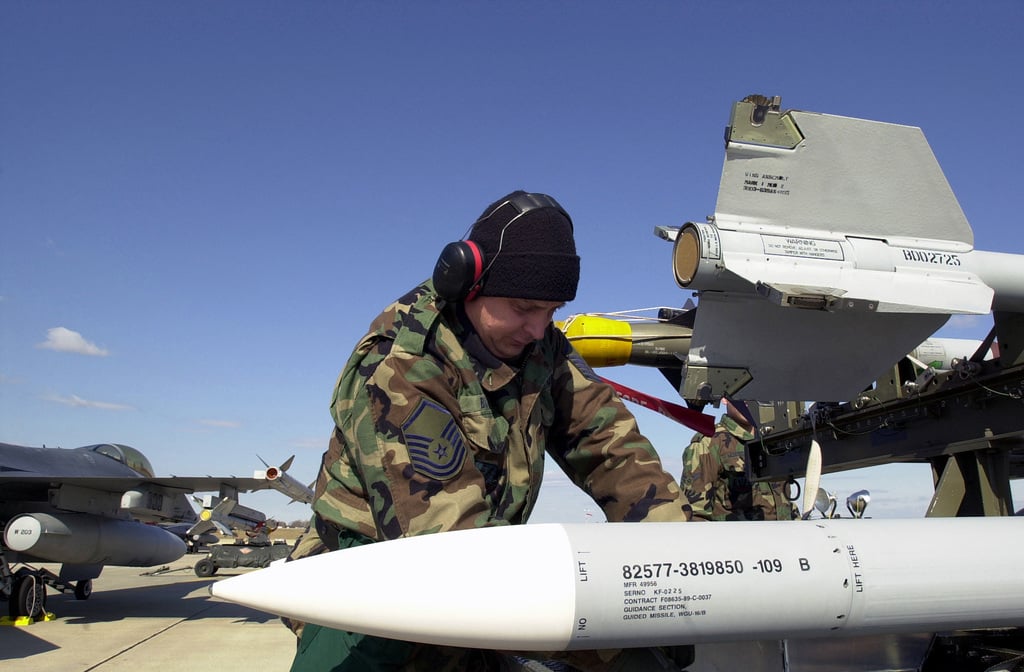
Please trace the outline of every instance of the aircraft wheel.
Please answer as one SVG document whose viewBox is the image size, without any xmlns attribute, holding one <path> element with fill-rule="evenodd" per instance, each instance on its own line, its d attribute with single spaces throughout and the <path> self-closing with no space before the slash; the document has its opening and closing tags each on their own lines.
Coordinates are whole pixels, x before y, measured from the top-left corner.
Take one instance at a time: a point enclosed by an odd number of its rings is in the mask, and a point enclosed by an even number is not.
<svg viewBox="0 0 1024 672">
<path fill-rule="evenodd" d="M 212 576 L 216 573 L 217 567 L 209 558 L 204 558 L 197 561 L 194 566 L 194 571 L 197 576 L 205 578 Z"/>
<path fill-rule="evenodd" d="M 92 592 L 92 579 L 88 580 L 84 580 L 76 582 L 74 590 L 74 594 L 77 600 L 85 600 L 89 598 Z"/>
<path fill-rule="evenodd" d="M 41 618 L 45 614 L 46 588 L 40 576 L 31 573 L 26 573 L 15 578 L 15 585 L 9 603 L 9 616 L 14 619 L 25 616 L 35 619 Z"/>
</svg>

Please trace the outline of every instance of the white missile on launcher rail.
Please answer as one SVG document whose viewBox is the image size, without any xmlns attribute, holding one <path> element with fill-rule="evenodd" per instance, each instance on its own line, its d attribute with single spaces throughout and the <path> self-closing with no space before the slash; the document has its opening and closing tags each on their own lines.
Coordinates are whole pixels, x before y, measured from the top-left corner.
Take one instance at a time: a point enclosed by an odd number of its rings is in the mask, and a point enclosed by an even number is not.
<svg viewBox="0 0 1024 672">
<path fill-rule="evenodd" d="M 845 401 L 867 387 L 886 369 L 935 332 L 952 314 L 984 315 L 992 311 L 1024 313 L 1024 266 L 1021 255 L 975 251 L 973 233 L 920 128 L 793 110 L 781 113 L 778 98 L 751 97 L 734 105 L 727 136 L 725 159 L 714 216 L 707 222 L 655 228 L 655 234 L 673 242 L 672 271 L 679 286 L 698 291 L 699 300 L 680 392 L 685 399 L 713 400 L 725 395 L 741 399 Z M 796 371 L 815 371 L 822 375 L 792 375 Z"/>
<path fill-rule="evenodd" d="M 736 229 L 725 229 L 726 223 L 716 217 L 715 223 L 687 223 L 674 234 L 673 271 L 678 285 L 712 291 L 746 291 L 752 287 L 759 295 L 780 306 L 818 310 L 953 314 L 987 314 L 992 308 L 1024 312 L 1024 276 L 1019 255 L 974 250 L 964 244 L 910 239 L 871 240 L 851 235 L 820 231 L 797 233 L 765 233 L 767 225 L 751 229 L 736 222 Z"/>
<path fill-rule="evenodd" d="M 259 458 L 264 465 L 266 469 L 254 471 L 254 478 L 267 480 L 272 488 L 288 496 L 291 500 L 306 503 L 311 503 L 313 499 L 313 490 L 287 473 L 294 459 L 294 454 L 278 467 L 267 464 L 263 459 Z"/>
<path fill-rule="evenodd" d="M 500 527 L 419 536 L 333 552 L 274 566 L 214 583 L 210 591 L 216 597 L 305 622 L 390 638 L 463 647 L 537 651 L 649 646 L 760 639 L 827 637 L 1021 625 L 1024 621 L 1023 521 L 1010 517 L 897 520 L 821 520 L 794 522 L 671 523 L 578 525 L 549 524 Z M 479 594 L 461 583 L 481 567 L 502 578 L 488 589 L 487 603 L 503 605 L 500 610 L 483 607 Z M 769 617 L 751 605 L 786 604 Z M 416 559 L 430 558 L 429 569 L 416 570 Z M 454 586 L 438 596 L 436 585 Z"/>
<path fill-rule="evenodd" d="M 209 530 L 209 524 L 215 527 L 224 535 L 232 534 L 233 530 L 241 530 L 253 532 L 263 529 L 266 524 L 266 517 L 263 512 L 241 505 L 237 500 L 230 498 L 217 498 L 209 495 L 202 498 L 203 508 L 199 514 L 199 519 L 189 531 L 190 535 Z"/>
<path fill-rule="evenodd" d="M 966 360 L 974 356 L 982 346 L 982 341 L 970 339 L 938 338 L 929 338 L 912 351 L 907 357 L 919 368 L 928 367 L 938 371 L 951 370 L 954 366 L 954 360 Z M 983 353 L 983 359 L 998 356 L 998 348 L 994 343 L 987 353 Z"/>
</svg>

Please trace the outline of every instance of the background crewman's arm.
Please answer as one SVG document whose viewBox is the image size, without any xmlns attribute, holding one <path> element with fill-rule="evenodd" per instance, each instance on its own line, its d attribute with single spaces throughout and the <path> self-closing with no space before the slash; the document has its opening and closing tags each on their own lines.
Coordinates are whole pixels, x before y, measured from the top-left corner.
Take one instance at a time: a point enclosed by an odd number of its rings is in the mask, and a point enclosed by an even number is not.
<svg viewBox="0 0 1024 672">
<path fill-rule="evenodd" d="M 714 493 L 719 467 L 709 448 L 710 438 L 699 434 L 694 436 L 690 443 L 683 451 L 683 470 L 680 482 L 684 497 L 688 500 L 694 517 L 712 521 L 714 512 Z"/>
</svg>

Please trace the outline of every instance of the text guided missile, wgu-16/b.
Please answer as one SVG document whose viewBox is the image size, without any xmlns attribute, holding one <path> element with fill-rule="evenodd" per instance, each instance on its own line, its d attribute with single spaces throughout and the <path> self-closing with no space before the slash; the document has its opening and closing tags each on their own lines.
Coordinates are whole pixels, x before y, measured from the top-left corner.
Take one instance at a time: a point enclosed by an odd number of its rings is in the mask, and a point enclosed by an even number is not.
<svg viewBox="0 0 1024 672">
<path fill-rule="evenodd" d="M 298 620 L 385 637 L 453 646 L 539 651 L 665 645 L 725 641 L 917 632 L 1024 624 L 1024 538 L 1019 518 L 997 517 L 899 520 L 819 520 L 799 522 L 550 524 L 487 528 L 421 536 L 352 548 L 281 564 L 212 584 L 213 596 Z M 499 578 L 489 584 L 486 593 L 466 588 L 465 578 L 482 571 Z M 751 605 L 782 605 L 768 617 Z"/>
</svg>

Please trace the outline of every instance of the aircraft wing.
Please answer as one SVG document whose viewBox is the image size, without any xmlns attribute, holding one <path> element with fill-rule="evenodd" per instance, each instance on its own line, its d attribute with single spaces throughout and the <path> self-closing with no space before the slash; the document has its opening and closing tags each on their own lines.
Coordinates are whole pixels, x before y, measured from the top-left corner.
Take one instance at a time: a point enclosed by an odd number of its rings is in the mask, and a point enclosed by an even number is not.
<svg viewBox="0 0 1024 672">
<path fill-rule="evenodd" d="M 274 480 L 266 477 L 207 476 L 156 476 L 148 459 L 138 450 L 122 444 L 98 444 L 72 449 L 26 447 L 0 443 L 0 484 L 11 500 L 49 501 L 56 507 L 71 510 L 81 510 L 102 515 L 113 515 L 119 507 L 128 510 L 131 515 L 142 520 L 180 520 L 187 515 L 175 501 L 179 495 L 195 492 L 217 492 L 222 497 L 236 499 L 239 492 L 274 488 Z"/>
<path fill-rule="evenodd" d="M 222 477 L 206 476 L 173 476 L 163 477 L 121 476 L 95 477 L 83 476 L 64 476 L 59 473 L 47 474 L 13 474 L 0 472 L 0 486 L 6 487 L 15 484 L 35 485 L 60 484 L 111 492 L 120 492 L 142 487 L 171 493 L 218 492 L 226 488 L 239 492 L 267 489 L 271 487 L 267 479 L 227 476 Z"/>
<path fill-rule="evenodd" d="M 76 564 L 96 563 L 98 558 L 107 558 L 102 564 L 135 563 L 133 554 L 112 556 L 112 548 L 100 537 L 130 539 L 131 546 L 165 543 L 138 523 L 177 524 L 195 525 L 218 522 L 226 528 L 252 529 L 266 521 L 263 513 L 238 504 L 239 493 L 270 488 L 279 489 L 284 470 L 273 479 L 262 473 L 253 477 L 221 476 L 156 476 L 148 459 L 138 450 L 122 444 L 98 444 L 72 449 L 26 447 L 0 443 L 0 490 L 5 494 L 0 503 L 0 525 L 5 525 L 4 546 L 26 557 Z M 197 493 L 218 493 L 204 498 L 203 511 L 198 516 L 187 495 Z M 96 542 L 94 553 L 76 556 L 68 549 L 85 545 L 84 539 Z M 25 543 L 26 535 L 40 541 L 34 547 L 14 548 Z M 166 553 L 178 552 L 170 544 Z"/>
<path fill-rule="evenodd" d="M 138 450 L 122 444 L 98 444 L 72 449 L 31 447 L 0 443 L 0 523 L 4 527 L 0 558 L 0 596 L 12 601 L 11 615 L 37 616 L 45 595 L 44 583 L 64 592 L 75 582 L 76 595 L 88 595 L 91 580 L 99 575 L 104 565 L 151 566 L 175 560 L 186 552 L 185 536 L 195 538 L 207 522 L 225 521 L 252 529 L 266 522 L 263 513 L 237 503 L 238 492 L 272 488 L 275 481 L 267 477 L 205 476 L 156 476 L 148 459 Z M 194 492 L 219 492 L 218 500 L 197 516 L 186 494 Z M 11 563 L 60 562 L 60 575 L 26 566 L 13 573 Z"/>
</svg>

